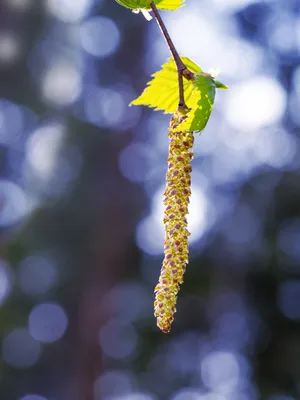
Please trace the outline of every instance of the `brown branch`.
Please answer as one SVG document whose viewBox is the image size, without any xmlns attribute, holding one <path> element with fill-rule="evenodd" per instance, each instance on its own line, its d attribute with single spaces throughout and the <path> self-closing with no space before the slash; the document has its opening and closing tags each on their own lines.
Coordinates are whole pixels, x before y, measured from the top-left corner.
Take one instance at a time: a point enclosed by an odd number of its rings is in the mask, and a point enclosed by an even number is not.
<svg viewBox="0 0 300 400">
<path fill-rule="evenodd" d="M 163 34 L 171 53 L 172 54 L 176 64 L 177 68 L 182 72 L 186 67 L 185 65 L 180 58 L 180 57 L 175 47 L 166 27 L 162 19 L 154 2 L 152 1 L 150 4 L 152 10 L 154 14 L 156 20 Z"/>
<path fill-rule="evenodd" d="M 179 96 L 179 103 L 178 107 L 181 109 L 186 109 L 188 108 L 185 103 L 184 96 L 183 80 L 183 76 L 189 80 L 193 79 L 194 75 L 192 72 L 187 69 L 185 65 L 182 61 L 175 47 L 173 42 L 163 21 L 153 0 L 150 5 L 153 12 L 156 20 L 166 41 L 166 42 L 173 57 L 177 68 L 178 74 Z"/>
</svg>

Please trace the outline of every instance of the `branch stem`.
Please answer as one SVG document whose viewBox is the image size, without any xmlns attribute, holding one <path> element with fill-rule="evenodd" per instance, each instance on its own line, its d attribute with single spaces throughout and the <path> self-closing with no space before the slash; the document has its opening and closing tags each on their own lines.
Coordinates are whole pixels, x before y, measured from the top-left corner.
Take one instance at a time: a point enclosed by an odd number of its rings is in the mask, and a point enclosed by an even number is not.
<svg viewBox="0 0 300 400">
<path fill-rule="evenodd" d="M 178 74 L 179 96 L 179 103 L 178 107 L 181 108 L 187 109 L 184 98 L 183 75 L 188 79 L 192 79 L 189 76 L 189 72 L 184 64 L 181 59 L 175 47 L 173 42 L 163 21 L 153 0 L 150 5 L 153 12 L 156 20 L 166 41 L 166 42 L 173 57 L 177 68 Z M 187 70 L 187 74 L 183 73 Z"/>
<path fill-rule="evenodd" d="M 172 40 L 164 23 L 154 2 L 152 1 L 150 4 L 152 10 L 154 14 L 156 20 L 161 30 L 169 48 L 172 55 L 175 61 L 177 68 L 182 71 L 187 68 L 186 67 L 185 65 L 182 61 L 176 49 Z"/>
</svg>

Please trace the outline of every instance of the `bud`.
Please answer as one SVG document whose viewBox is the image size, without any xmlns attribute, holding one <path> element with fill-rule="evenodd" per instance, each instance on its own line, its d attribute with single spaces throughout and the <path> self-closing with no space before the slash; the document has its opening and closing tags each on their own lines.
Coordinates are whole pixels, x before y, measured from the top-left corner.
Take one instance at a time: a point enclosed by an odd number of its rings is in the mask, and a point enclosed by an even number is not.
<svg viewBox="0 0 300 400">
<path fill-rule="evenodd" d="M 144 16 L 147 21 L 151 21 L 152 20 L 152 16 L 150 14 L 148 10 L 144 9 L 138 9 L 140 8 L 132 10 L 133 13 L 137 14 L 141 12 Z"/>
</svg>

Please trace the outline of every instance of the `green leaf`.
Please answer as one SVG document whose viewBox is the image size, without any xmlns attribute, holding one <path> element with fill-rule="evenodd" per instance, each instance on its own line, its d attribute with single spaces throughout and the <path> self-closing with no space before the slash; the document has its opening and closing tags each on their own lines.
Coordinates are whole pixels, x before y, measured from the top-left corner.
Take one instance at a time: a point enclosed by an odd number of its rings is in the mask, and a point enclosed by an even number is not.
<svg viewBox="0 0 300 400">
<path fill-rule="evenodd" d="M 176 10 L 185 4 L 184 3 L 185 0 L 154 0 L 155 3 L 158 9 L 172 10 L 172 11 Z"/>
<path fill-rule="evenodd" d="M 163 65 L 161 70 L 152 75 L 153 79 L 148 84 L 148 85 L 141 95 L 136 100 L 132 101 L 130 105 L 145 105 L 153 108 L 156 110 L 161 110 L 167 113 L 174 113 L 178 106 L 178 76 L 176 66 L 174 60 L 171 59 Z M 188 105 L 190 99 L 195 88 L 192 82 L 187 80 L 184 78 L 183 80 L 185 99 Z M 183 62 L 189 70 L 197 74 L 203 70 L 199 67 L 189 59 L 185 57 L 181 57 Z"/>
<path fill-rule="evenodd" d="M 133 10 L 138 9 L 142 9 L 151 10 L 150 4 L 152 0 L 116 0 L 119 4 L 125 7 Z M 156 5 L 158 9 L 172 10 L 172 11 L 177 9 L 181 7 L 184 3 L 184 0 L 153 0 Z"/>
<path fill-rule="evenodd" d="M 151 0 L 116 0 L 118 4 L 119 4 L 125 7 L 133 10 L 136 9 L 145 9 L 149 10 L 151 8 L 150 5 Z"/>
<path fill-rule="evenodd" d="M 228 90 L 229 88 L 228 86 L 223 83 L 219 81 L 215 81 L 216 85 L 216 88 L 221 89 Z"/>
<path fill-rule="evenodd" d="M 206 74 L 198 73 L 194 82 L 193 81 L 194 89 L 190 98 L 186 103 L 190 110 L 188 114 L 187 119 L 176 128 L 176 132 L 177 131 L 187 130 L 195 132 L 201 132 L 206 126 L 210 116 L 213 106 L 215 97 L 216 83 L 213 78 Z"/>
<path fill-rule="evenodd" d="M 184 92 L 185 100 L 186 104 L 190 110 L 187 115 L 187 117 L 174 131 L 190 130 L 188 131 L 200 132 L 204 129 L 208 121 L 214 104 L 216 88 L 227 89 L 227 86 L 220 82 L 215 80 L 209 73 L 203 73 L 200 67 L 187 58 L 181 57 L 183 62 L 189 70 L 195 74 L 195 80 L 189 81 L 183 78 Z M 154 78 L 149 82 L 147 87 L 139 97 L 133 101 L 130 105 L 145 105 L 153 108 L 156 110 L 161 110 L 167 113 L 173 113 L 177 110 L 179 97 L 178 88 L 178 78 L 176 66 L 174 60 L 170 59 L 167 63 L 163 65 L 161 70 L 151 76 Z"/>
</svg>

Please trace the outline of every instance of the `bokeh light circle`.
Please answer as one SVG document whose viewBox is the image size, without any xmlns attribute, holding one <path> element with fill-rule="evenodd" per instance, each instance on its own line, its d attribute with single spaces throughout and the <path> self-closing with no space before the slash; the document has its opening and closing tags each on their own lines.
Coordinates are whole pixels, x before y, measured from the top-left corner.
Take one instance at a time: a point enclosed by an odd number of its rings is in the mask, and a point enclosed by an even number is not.
<svg viewBox="0 0 300 400">
<path fill-rule="evenodd" d="M 13 272 L 11 268 L 7 263 L 7 262 L 0 258 L 0 305 L 2 305 L 3 304 L 10 293 L 12 289 L 13 283 Z"/>
<path fill-rule="evenodd" d="M 54 106 L 61 107 L 72 104 L 79 96 L 82 89 L 81 74 L 78 68 L 72 62 L 57 62 L 56 64 L 49 66 L 49 68 L 45 70 L 41 80 L 41 93 L 45 100 Z"/>
<path fill-rule="evenodd" d="M 78 22 L 85 17 L 88 13 L 93 3 L 93 0 L 47 0 L 47 8 L 50 13 L 57 18 L 66 23 L 74 23 Z"/>
<path fill-rule="evenodd" d="M 30 367 L 35 364 L 38 360 L 40 356 L 41 348 L 40 343 L 33 338 L 30 334 L 27 329 L 15 329 L 5 337 L 2 343 L 2 356 L 4 361 L 9 365 L 16 368 L 26 368 Z"/>
<path fill-rule="evenodd" d="M 19 279 L 20 285 L 25 294 L 32 295 L 40 295 L 45 293 L 50 290 L 57 281 L 57 272 L 54 266 L 52 261 L 48 258 L 40 255 L 34 255 L 24 258 L 19 265 Z"/>
<path fill-rule="evenodd" d="M 0 227 L 5 227 L 14 224 L 18 222 L 26 216 L 31 210 L 31 206 L 32 206 L 28 197 L 22 188 L 16 184 L 10 181 L 6 180 L 0 180 Z"/>
<path fill-rule="evenodd" d="M 209 389 L 227 393 L 233 390 L 237 384 L 239 379 L 240 374 L 240 370 L 239 365 L 235 356 L 233 353 L 222 351 L 216 351 L 207 355 L 203 360 L 201 364 L 201 375 L 204 383 Z"/>
<path fill-rule="evenodd" d="M 108 356 L 115 359 L 126 359 L 133 356 L 135 354 L 137 345 L 137 335 L 136 331 L 132 325 L 128 323 L 124 323 L 120 322 L 116 319 L 110 321 L 105 325 L 101 329 L 99 333 L 99 342 L 103 352 Z"/>
<path fill-rule="evenodd" d="M 95 399 L 99 399 L 106 398 L 112 396 L 119 396 L 127 394 L 132 392 L 134 383 L 132 374 L 125 371 L 119 370 L 109 370 L 103 374 L 95 381 L 94 386 L 94 395 Z"/>
<path fill-rule="evenodd" d="M 96 57 L 101 58 L 107 57 L 115 52 L 119 44 L 120 40 L 120 33 L 118 28 L 114 21 L 110 18 L 101 16 L 91 18 L 82 24 L 80 30 L 80 34 L 81 44 L 84 50 L 88 53 Z"/>
<path fill-rule="evenodd" d="M 228 120 L 235 129 L 245 131 L 251 131 L 265 127 L 279 122 L 283 116 L 286 108 L 287 98 L 284 88 L 273 78 L 265 76 L 258 76 L 249 80 L 236 85 L 229 94 L 227 105 L 226 114 Z"/>
<path fill-rule="evenodd" d="M 66 313 L 60 305 L 52 303 L 43 303 L 33 308 L 29 316 L 29 331 L 33 338 L 41 342 L 46 343 L 50 343 L 59 340 L 64 334 L 67 328 L 68 324 L 68 319 Z"/>
</svg>

